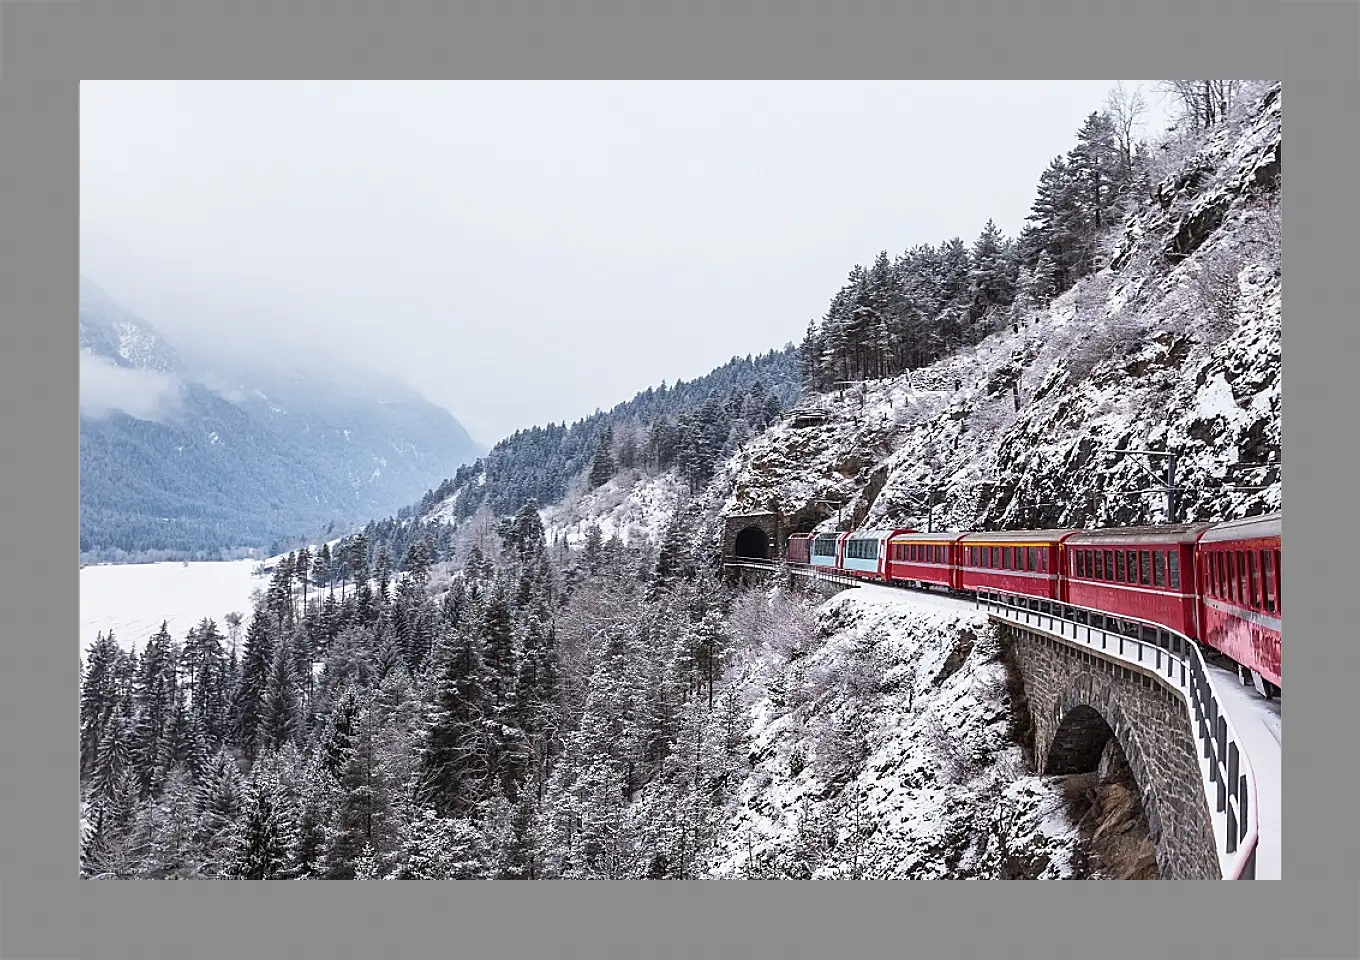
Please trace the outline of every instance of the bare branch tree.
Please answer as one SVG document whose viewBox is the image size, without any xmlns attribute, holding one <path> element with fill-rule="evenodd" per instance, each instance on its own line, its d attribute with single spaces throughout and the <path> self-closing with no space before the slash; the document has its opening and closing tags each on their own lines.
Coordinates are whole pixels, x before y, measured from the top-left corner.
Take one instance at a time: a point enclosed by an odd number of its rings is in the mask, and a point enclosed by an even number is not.
<svg viewBox="0 0 1361 960">
<path fill-rule="evenodd" d="M 1179 103 L 1182 109 L 1181 121 L 1188 124 L 1194 129 L 1207 129 L 1227 119 L 1235 106 L 1243 81 L 1235 80 L 1171 80 L 1159 82 L 1159 90 Z"/>
<path fill-rule="evenodd" d="M 1132 167 L 1135 143 L 1134 134 L 1147 107 L 1139 86 L 1127 90 L 1122 83 L 1118 82 L 1108 95 L 1107 109 L 1114 123 L 1118 148 L 1123 171 L 1127 177 Z"/>
</svg>

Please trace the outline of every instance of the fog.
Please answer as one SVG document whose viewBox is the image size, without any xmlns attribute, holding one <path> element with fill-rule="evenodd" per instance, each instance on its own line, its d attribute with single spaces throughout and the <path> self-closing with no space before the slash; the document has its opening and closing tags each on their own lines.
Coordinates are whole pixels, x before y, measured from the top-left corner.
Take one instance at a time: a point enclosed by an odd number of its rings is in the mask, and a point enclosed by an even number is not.
<svg viewBox="0 0 1361 960">
<path fill-rule="evenodd" d="M 958 235 L 971 243 L 990 217 L 1011 237 L 1022 227 L 1039 175 L 1052 157 L 1068 150 L 1085 116 L 1101 107 L 1113 82 L 473 83 L 82 82 L 81 89 L 81 271 L 181 347 L 275 358 L 335 358 L 395 376 L 451 412 L 484 444 L 537 422 L 572 420 L 624 400 L 650 385 L 701 375 L 727 359 L 799 341 L 856 263 Z M 91 366 L 90 403 L 116 389 L 150 402 L 154 389 Z"/>
<path fill-rule="evenodd" d="M 79 403 L 81 415 L 98 420 L 117 410 L 141 420 L 166 421 L 178 410 L 179 384 L 173 376 L 155 371 L 117 367 L 109 360 L 82 352 L 80 358 L 79 379 Z"/>
</svg>

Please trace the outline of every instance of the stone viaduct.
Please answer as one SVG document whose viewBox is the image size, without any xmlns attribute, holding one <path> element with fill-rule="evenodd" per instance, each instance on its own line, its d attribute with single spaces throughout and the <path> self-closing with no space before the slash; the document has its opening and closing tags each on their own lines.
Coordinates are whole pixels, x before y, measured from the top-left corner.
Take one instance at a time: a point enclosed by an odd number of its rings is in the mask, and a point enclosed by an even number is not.
<svg viewBox="0 0 1361 960">
<path fill-rule="evenodd" d="M 1109 740 L 1118 741 L 1138 784 L 1161 876 L 1170 879 L 1219 879 L 1221 875 L 1217 844 L 1197 755 L 1197 742 L 1183 693 L 1165 681 L 1159 673 L 1070 643 L 1035 627 L 999 622 L 1025 687 L 1034 734 L 1036 772 L 1062 774 L 1094 771 Z"/>
</svg>

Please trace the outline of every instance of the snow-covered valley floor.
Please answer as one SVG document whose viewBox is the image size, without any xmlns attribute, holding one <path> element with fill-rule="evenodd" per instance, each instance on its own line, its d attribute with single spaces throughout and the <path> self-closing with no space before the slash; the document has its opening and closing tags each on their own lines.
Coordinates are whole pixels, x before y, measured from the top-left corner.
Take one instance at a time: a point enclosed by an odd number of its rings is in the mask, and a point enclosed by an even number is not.
<svg viewBox="0 0 1361 960">
<path fill-rule="evenodd" d="M 252 591 L 268 586 L 268 580 L 251 575 L 260 562 L 253 560 L 222 562 L 172 562 L 145 564 L 93 565 L 80 569 L 80 649 L 82 654 L 94 641 L 98 633 L 113 630 L 119 645 L 126 649 L 135 644 L 139 651 L 165 620 L 171 636 L 181 641 L 189 629 L 204 618 L 212 618 L 225 635 L 224 616 L 235 611 L 249 619 Z"/>
</svg>

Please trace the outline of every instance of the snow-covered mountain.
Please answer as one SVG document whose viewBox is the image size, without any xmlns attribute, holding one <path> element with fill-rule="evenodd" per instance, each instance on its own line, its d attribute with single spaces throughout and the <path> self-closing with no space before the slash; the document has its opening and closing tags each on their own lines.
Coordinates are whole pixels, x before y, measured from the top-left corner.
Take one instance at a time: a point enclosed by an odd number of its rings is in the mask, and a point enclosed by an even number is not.
<svg viewBox="0 0 1361 960">
<path fill-rule="evenodd" d="M 370 373 L 330 367 L 299 369 L 286 358 L 245 363 L 176 349 L 153 325 L 124 308 L 82 276 L 79 320 L 81 355 L 81 550 L 96 558 L 151 552 L 215 555 L 220 550 L 244 547 L 267 548 L 278 538 L 313 533 L 329 523 L 344 525 L 399 508 L 482 452 L 453 416 L 401 385 Z"/>
<path fill-rule="evenodd" d="M 1280 461 L 1281 291 L 1279 213 L 1281 118 L 1278 86 L 1245 118 L 1216 130 L 1188 157 L 1163 160 L 1166 172 L 1150 196 L 1137 203 L 1110 243 L 1104 267 L 1016 325 L 925 368 L 804 400 L 815 418 L 784 418 L 726 462 L 708 494 L 718 514 L 778 509 L 796 523 L 828 525 L 842 524 L 927 527 L 933 487 L 935 529 L 1028 528 L 1166 521 L 1167 498 L 1156 490 L 1166 468 L 1165 459 L 1107 453 L 1115 448 L 1175 453 L 1176 520 L 1225 520 L 1281 508 L 1280 471 L 1242 466 Z"/>
</svg>

